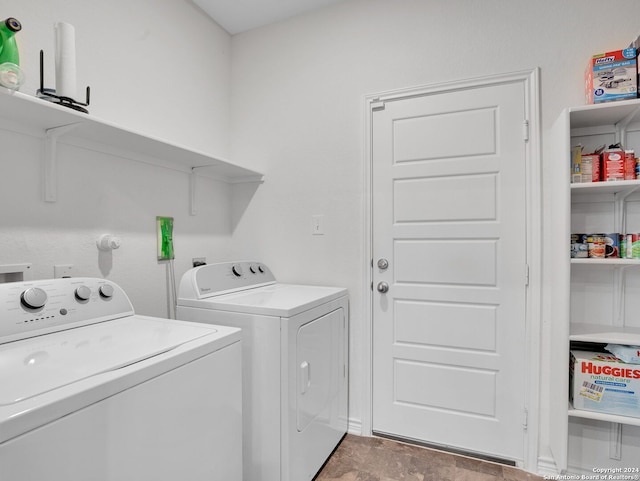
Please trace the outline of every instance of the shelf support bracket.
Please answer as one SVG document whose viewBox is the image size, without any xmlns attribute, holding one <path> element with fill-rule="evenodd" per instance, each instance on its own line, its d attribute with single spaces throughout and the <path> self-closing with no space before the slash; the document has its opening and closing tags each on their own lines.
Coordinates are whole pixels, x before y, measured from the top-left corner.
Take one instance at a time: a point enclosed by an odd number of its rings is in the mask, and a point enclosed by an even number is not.
<svg viewBox="0 0 640 481">
<path fill-rule="evenodd" d="M 614 228 L 617 232 L 622 233 L 626 232 L 626 213 L 625 204 L 627 197 L 636 191 L 640 188 L 639 186 L 614 194 Z"/>
<path fill-rule="evenodd" d="M 610 459 L 621 460 L 622 433 L 622 424 L 612 422 L 610 425 L 610 436 L 609 455 Z"/>
<path fill-rule="evenodd" d="M 213 164 L 211 165 L 204 165 L 191 167 L 191 170 L 189 174 L 189 193 L 190 215 L 195 216 L 197 213 L 196 190 L 197 192 L 196 179 L 199 171 L 217 166 L 221 164 Z M 262 174 L 252 174 L 230 180 L 218 177 L 211 177 L 212 179 L 228 183 L 233 185 L 249 183 L 252 184 L 262 184 L 264 181 Z"/>
<path fill-rule="evenodd" d="M 614 279 L 613 292 L 617 293 L 617 298 L 614 302 L 613 323 L 614 326 L 624 326 L 625 311 L 626 285 L 625 279 L 626 271 L 629 266 L 617 266 L 614 271 Z"/>
<path fill-rule="evenodd" d="M 196 194 L 196 178 L 199 170 L 205 169 L 210 166 L 195 166 L 197 167 L 192 167 L 189 176 L 189 199 L 190 215 L 193 216 L 197 215 Z"/>
<path fill-rule="evenodd" d="M 626 116 L 626 117 L 615 124 L 616 136 L 616 142 L 620 142 L 622 148 L 626 148 L 626 141 L 627 127 L 636 116 L 640 110 L 640 108 L 636 108 L 635 110 Z"/>
<path fill-rule="evenodd" d="M 58 138 L 76 128 L 80 123 L 71 124 L 50 128 L 45 131 L 44 159 L 43 168 L 43 186 L 44 190 L 43 195 L 45 202 L 57 202 L 57 148 Z"/>
</svg>

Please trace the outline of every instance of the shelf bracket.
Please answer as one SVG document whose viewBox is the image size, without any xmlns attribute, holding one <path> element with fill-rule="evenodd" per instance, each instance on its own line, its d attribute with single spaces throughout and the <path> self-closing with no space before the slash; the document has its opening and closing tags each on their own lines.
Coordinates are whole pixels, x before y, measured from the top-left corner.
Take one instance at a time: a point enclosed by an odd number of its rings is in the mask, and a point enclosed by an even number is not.
<svg viewBox="0 0 640 481">
<path fill-rule="evenodd" d="M 616 138 L 616 142 L 619 142 L 621 144 L 622 148 L 626 148 L 626 141 L 627 127 L 636 116 L 640 110 L 640 106 L 633 111 L 624 118 L 615 124 Z"/>
<path fill-rule="evenodd" d="M 43 165 L 43 197 L 45 202 L 57 202 L 57 148 L 58 138 L 76 128 L 81 122 L 75 123 L 46 129 L 45 134 L 44 156 Z"/>
<path fill-rule="evenodd" d="M 636 187 L 625 190 L 625 191 L 614 194 L 614 230 L 621 233 L 626 232 L 626 215 L 625 202 L 628 196 L 638 190 L 640 186 L 636 186 Z"/>
<path fill-rule="evenodd" d="M 204 165 L 191 167 L 191 170 L 189 174 L 189 205 L 190 215 L 194 216 L 197 215 L 196 194 L 196 179 L 199 171 L 216 167 L 216 163 L 211 165 Z M 234 179 L 230 180 L 223 177 L 211 177 L 211 178 L 234 185 L 239 184 L 261 184 L 264 182 L 263 175 L 250 173 L 252 174 L 241 177 L 237 177 Z"/>
<path fill-rule="evenodd" d="M 625 281 L 626 271 L 629 266 L 617 266 L 614 272 L 613 292 L 617 293 L 617 298 L 614 302 L 613 322 L 613 325 L 618 326 L 624 326 L 625 312 L 626 283 Z"/>
<path fill-rule="evenodd" d="M 196 166 L 191 168 L 191 171 L 189 175 L 189 203 L 190 215 L 193 216 L 197 215 L 196 194 L 196 184 L 198 171 L 199 171 L 211 166 Z"/>
<path fill-rule="evenodd" d="M 189 201 L 190 215 L 194 217 L 197 213 L 196 206 L 196 181 L 197 171 L 198 167 L 192 167 L 189 176 Z"/>
<path fill-rule="evenodd" d="M 609 455 L 610 459 L 621 460 L 622 433 L 622 424 L 613 422 L 610 425 L 610 432 Z"/>
</svg>

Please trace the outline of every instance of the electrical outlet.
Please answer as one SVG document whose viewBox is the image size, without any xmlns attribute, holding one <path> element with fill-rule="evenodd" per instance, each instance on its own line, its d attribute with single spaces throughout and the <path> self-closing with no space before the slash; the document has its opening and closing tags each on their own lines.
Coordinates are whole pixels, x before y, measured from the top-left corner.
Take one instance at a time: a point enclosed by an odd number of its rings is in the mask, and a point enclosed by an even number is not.
<svg viewBox="0 0 640 481">
<path fill-rule="evenodd" d="M 73 267 L 73 265 L 67 264 L 65 265 L 54 265 L 54 278 L 57 278 L 72 277 Z"/>
</svg>

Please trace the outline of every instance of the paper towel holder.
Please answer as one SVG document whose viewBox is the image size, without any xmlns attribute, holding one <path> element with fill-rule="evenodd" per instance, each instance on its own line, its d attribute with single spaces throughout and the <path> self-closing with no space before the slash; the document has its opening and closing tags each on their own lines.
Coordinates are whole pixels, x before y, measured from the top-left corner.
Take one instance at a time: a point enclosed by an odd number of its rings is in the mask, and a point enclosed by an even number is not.
<svg viewBox="0 0 640 481">
<path fill-rule="evenodd" d="M 88 109 L 83 107 L 89 106 L 90 100 L 90 87 L 86 86 L 86 97 L 85 104 L 69 97 L 55 95 L 55 89 L 48 89 L 44 87 L 44 51 L 40 49 L 40 87 L 37 91 L 35 96 L 52 102 L 84 113 L 89 113 Z"/>
</svg>

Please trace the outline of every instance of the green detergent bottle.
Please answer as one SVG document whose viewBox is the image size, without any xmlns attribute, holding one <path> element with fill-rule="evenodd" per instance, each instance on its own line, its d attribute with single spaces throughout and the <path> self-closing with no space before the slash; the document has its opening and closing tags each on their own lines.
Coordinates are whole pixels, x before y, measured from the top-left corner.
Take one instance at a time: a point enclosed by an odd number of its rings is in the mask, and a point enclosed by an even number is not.
<svg viewBox="0 0 640 481">
<path fill-rule="evenodd" d="M 19 53 L 15 37 L 15 33 L 19 32 L 22 27 L 20 22 L 14 18 L 10 17 L 0 23 L 0 64 L 7 63 L 12 63 L 19 67 Z"/>
</svg>

